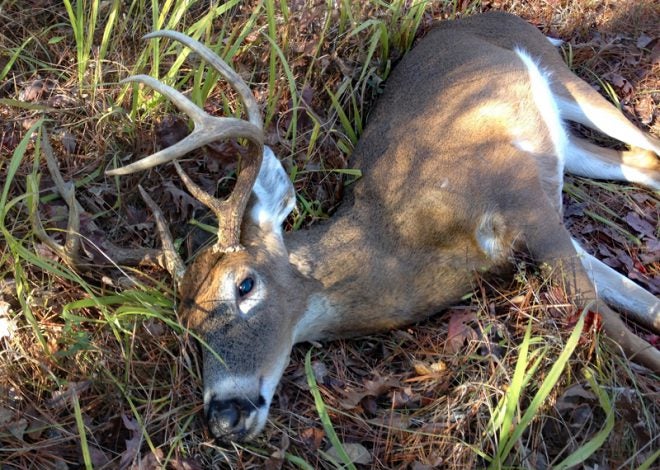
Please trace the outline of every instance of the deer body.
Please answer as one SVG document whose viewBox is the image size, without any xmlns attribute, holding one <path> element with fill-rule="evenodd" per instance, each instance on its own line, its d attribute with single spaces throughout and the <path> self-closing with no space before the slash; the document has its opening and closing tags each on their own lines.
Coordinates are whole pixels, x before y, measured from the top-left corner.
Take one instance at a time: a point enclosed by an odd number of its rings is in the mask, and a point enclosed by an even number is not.
<svg viewBox="0 0 660 470">
<path fill-rule="evenodd" d="M 575 244 L 561 221 L 561 193 L 564 169 L 587 176 L 636 182 L 660 189 L 660 166 L 655 155 L 660 151 L 658 140 L 639 131 L 605 100 L 567 69 L 554 47 L 540 32 L 520 19 L 507 14 L 496 13 L 440 23 L 396 66 L 352 156 L 352 165 L 362 170 L 364 177 L 351 186 L 339 210 L 330 220 L 297 232 L 282 234 L 281 224 L 295 205 L 294 186 L 268 147 L 247 166 L 253 186 L 250 201 L 238 211 L 241 218 L 240 244 L 206 249 L 188 267 L 180 284 L 180 314 L 204 338 L 204 403 L 211 434 L 224 441 L 253 438 L 264 426 L 275 390 L 295 342 L 355 336 L 402 326 L 422 319 L 454 303 L 473 289 L 475 274 L 492 274 L 509 264 L 514 249 L 526 249 L 536 261 L 550 265 L 554 276 L 563 278 L 580 307 L 591 301 L 602 315 L 605 332 L 619 342 L 626 353 L 656 371 L 660 370 L 660 353 L 630 332 L 603 300 L 631 312 L 652 328 L 660 329 L 660 303 L 657 298 L 598 261 Z M 604 149 L 569 135 L 561 119 L 572 119 L 639 148 L 626 152 Z M 205 47 L 171 31 L 159 34 L 178 39 L 201 53 Z M 252 126 L 257 122 L 250 113 L 250 123 L 241 135 L 261 146 Z M 174 92 L 158 90 L 186 109 Z"/>
</svg>

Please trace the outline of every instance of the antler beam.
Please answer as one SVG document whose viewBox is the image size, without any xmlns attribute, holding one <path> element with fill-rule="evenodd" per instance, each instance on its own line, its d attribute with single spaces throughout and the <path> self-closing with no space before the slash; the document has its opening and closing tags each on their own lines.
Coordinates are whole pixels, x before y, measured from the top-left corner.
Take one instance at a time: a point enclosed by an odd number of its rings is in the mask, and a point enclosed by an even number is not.
<svg viewBox="0 0 660 470">
<path fill-rule="evenodd" d="M 235 138 L 243 138 L 249 141 L 249 156 L 244 161 L 233 192 L 227 200 L 219 200 L 206 193 L 189 178 L 175 161 L 176 169 L 187 189 L 201 202 L 214 212 L 218 220 L 218 239 L 214 250 L 222 252 L 240 251 L 240 225 L 251 191 L 260 169 L 263 150 L 263 127 L 261 114 L 257 103 L 249 88 L 242 78 L 211 50 L 194 39 L 174 31 L 158 31 L 146 35 L 145 39 L 165 37 L 179 41 L 198 54 L 216 70 L 221 73 L 239 94 L 247 112 L 248 121 L 227 117 L 214 117 L 205 112 L 181 93 L 151 77 L 142 75 L 128 77 L 121 82 L 137 82 L 147 85 L 170 99 L 179 109 L 190 117 L 194 124 L 194 131 L 183 140 L 174 145 L 125 167 L 109 171 L 107 175 L 124 175 L 145 170 L 154 166 L 172 161 L 195 149 L 213 142 Z"/>
</svg>

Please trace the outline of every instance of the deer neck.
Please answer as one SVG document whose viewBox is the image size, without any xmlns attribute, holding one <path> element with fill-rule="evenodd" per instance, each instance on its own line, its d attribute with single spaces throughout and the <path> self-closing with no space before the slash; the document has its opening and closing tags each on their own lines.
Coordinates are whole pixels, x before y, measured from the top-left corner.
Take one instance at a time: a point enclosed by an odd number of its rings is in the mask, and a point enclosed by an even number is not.
<svg viewBox="0 0 660 470">
<path fill-rule="evenodd" d="M 408 245 L 401 239 L 393 241 L 379 231 L 379 221 L 365 217 L 361 220 L 361 211 L 347 211 L 343 214 L 337 214 L 329 221 L 304 230 L 287 234 L 285 240 L 291 264 L 305 277 L 312 280 L 306 293 L 307 307 L 296 329 L 296 342 L 357 336 L 395 328 L 421 320 L 459 299 L 471 287 L 474 271 L 465 268 L 463 258 L 460 264 L 441 254 L 431 255 Z M 440 278 L 444 281 L 442 291 L 436 288 Z"/>
<path fill-rule="evenodd" d="M 289 262 L 305 277 L 315 281 L 308 284 L 313 287 L 307 291 L 307 308 L 299 324 L 296 337 L 298 341 L 319 340 L 357 335 L 365 330 L 363 323 L 373 306 L 371 297 L 378 288 L 369 274 L 370 260 L 374 251 L 378 249 L 368 237 L 364 226 L 350 214 L 341 216 L 336 214 L 331 220 L 317 224 L 305 230 L 288 233 L 285 238 L 285 244 L 289 253 Z"/>
</svg>

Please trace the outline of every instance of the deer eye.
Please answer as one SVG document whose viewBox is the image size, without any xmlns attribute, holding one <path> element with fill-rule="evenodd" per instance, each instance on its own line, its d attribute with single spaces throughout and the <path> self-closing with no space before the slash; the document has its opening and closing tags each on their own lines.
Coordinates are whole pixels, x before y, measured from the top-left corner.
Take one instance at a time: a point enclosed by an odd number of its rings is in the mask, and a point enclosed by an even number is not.
<svg viewBox="0 0 660 470">
<path fill-rule="evenodd" d="M 254 286 L 254 280 L 250 277 L 246 277 L 238 286 L 238 291 L 239 297 L 243 297 L 249 293 L 253 288 Z"/>
</svg>

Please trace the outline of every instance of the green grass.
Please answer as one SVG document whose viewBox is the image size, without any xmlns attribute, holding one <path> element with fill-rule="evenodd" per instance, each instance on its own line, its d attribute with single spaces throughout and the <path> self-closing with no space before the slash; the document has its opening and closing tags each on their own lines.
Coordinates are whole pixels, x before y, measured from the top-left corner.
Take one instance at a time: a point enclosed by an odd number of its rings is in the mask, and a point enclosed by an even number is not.
<svg viewBox="0 0 660 470">
<path fill-rule="evenodd" d="M 507 467 L 507 462 L 513 449 L 520 441 L 522 436 L 532 423 L 543 411 L 543 407 L 552 391 L 556 388 L 565 370 L 583 332 L 585 315 L 590 308 L 586 307 L 581 315 L 574 329 L 544 380 L 539 384 L 534 380 L 542 360 L 547 354 L 547 345 L 543 338 L 532 338 L 532 320 L 529 320 L 522 343 L 511 382 L 503 399 L 497 406 L 492 416 L 490 425 L 497 436 L 497 452 L 490 460 L 490 469 L 498 469 Z M 610 399 L 595 381 L 592 372 L 586 369 L 585 374 L 592 390 L 598 393 L 600 405 L 607 414 L 607 422 L 605 428 L 589 441 L 581 446 L 553 468 L 568 468 L 584 462 L 588 458 L 603 444 L 613 428 L 614 418 Z M 526 387 L 531 385 L 538 388 L 526 410 L 520 415 L 519 405 Z M 536 345 L 537 349 L 530 353 L 531 345 Z M 520 455 L 521 461 L 525 457 Z"/>
</svg>

